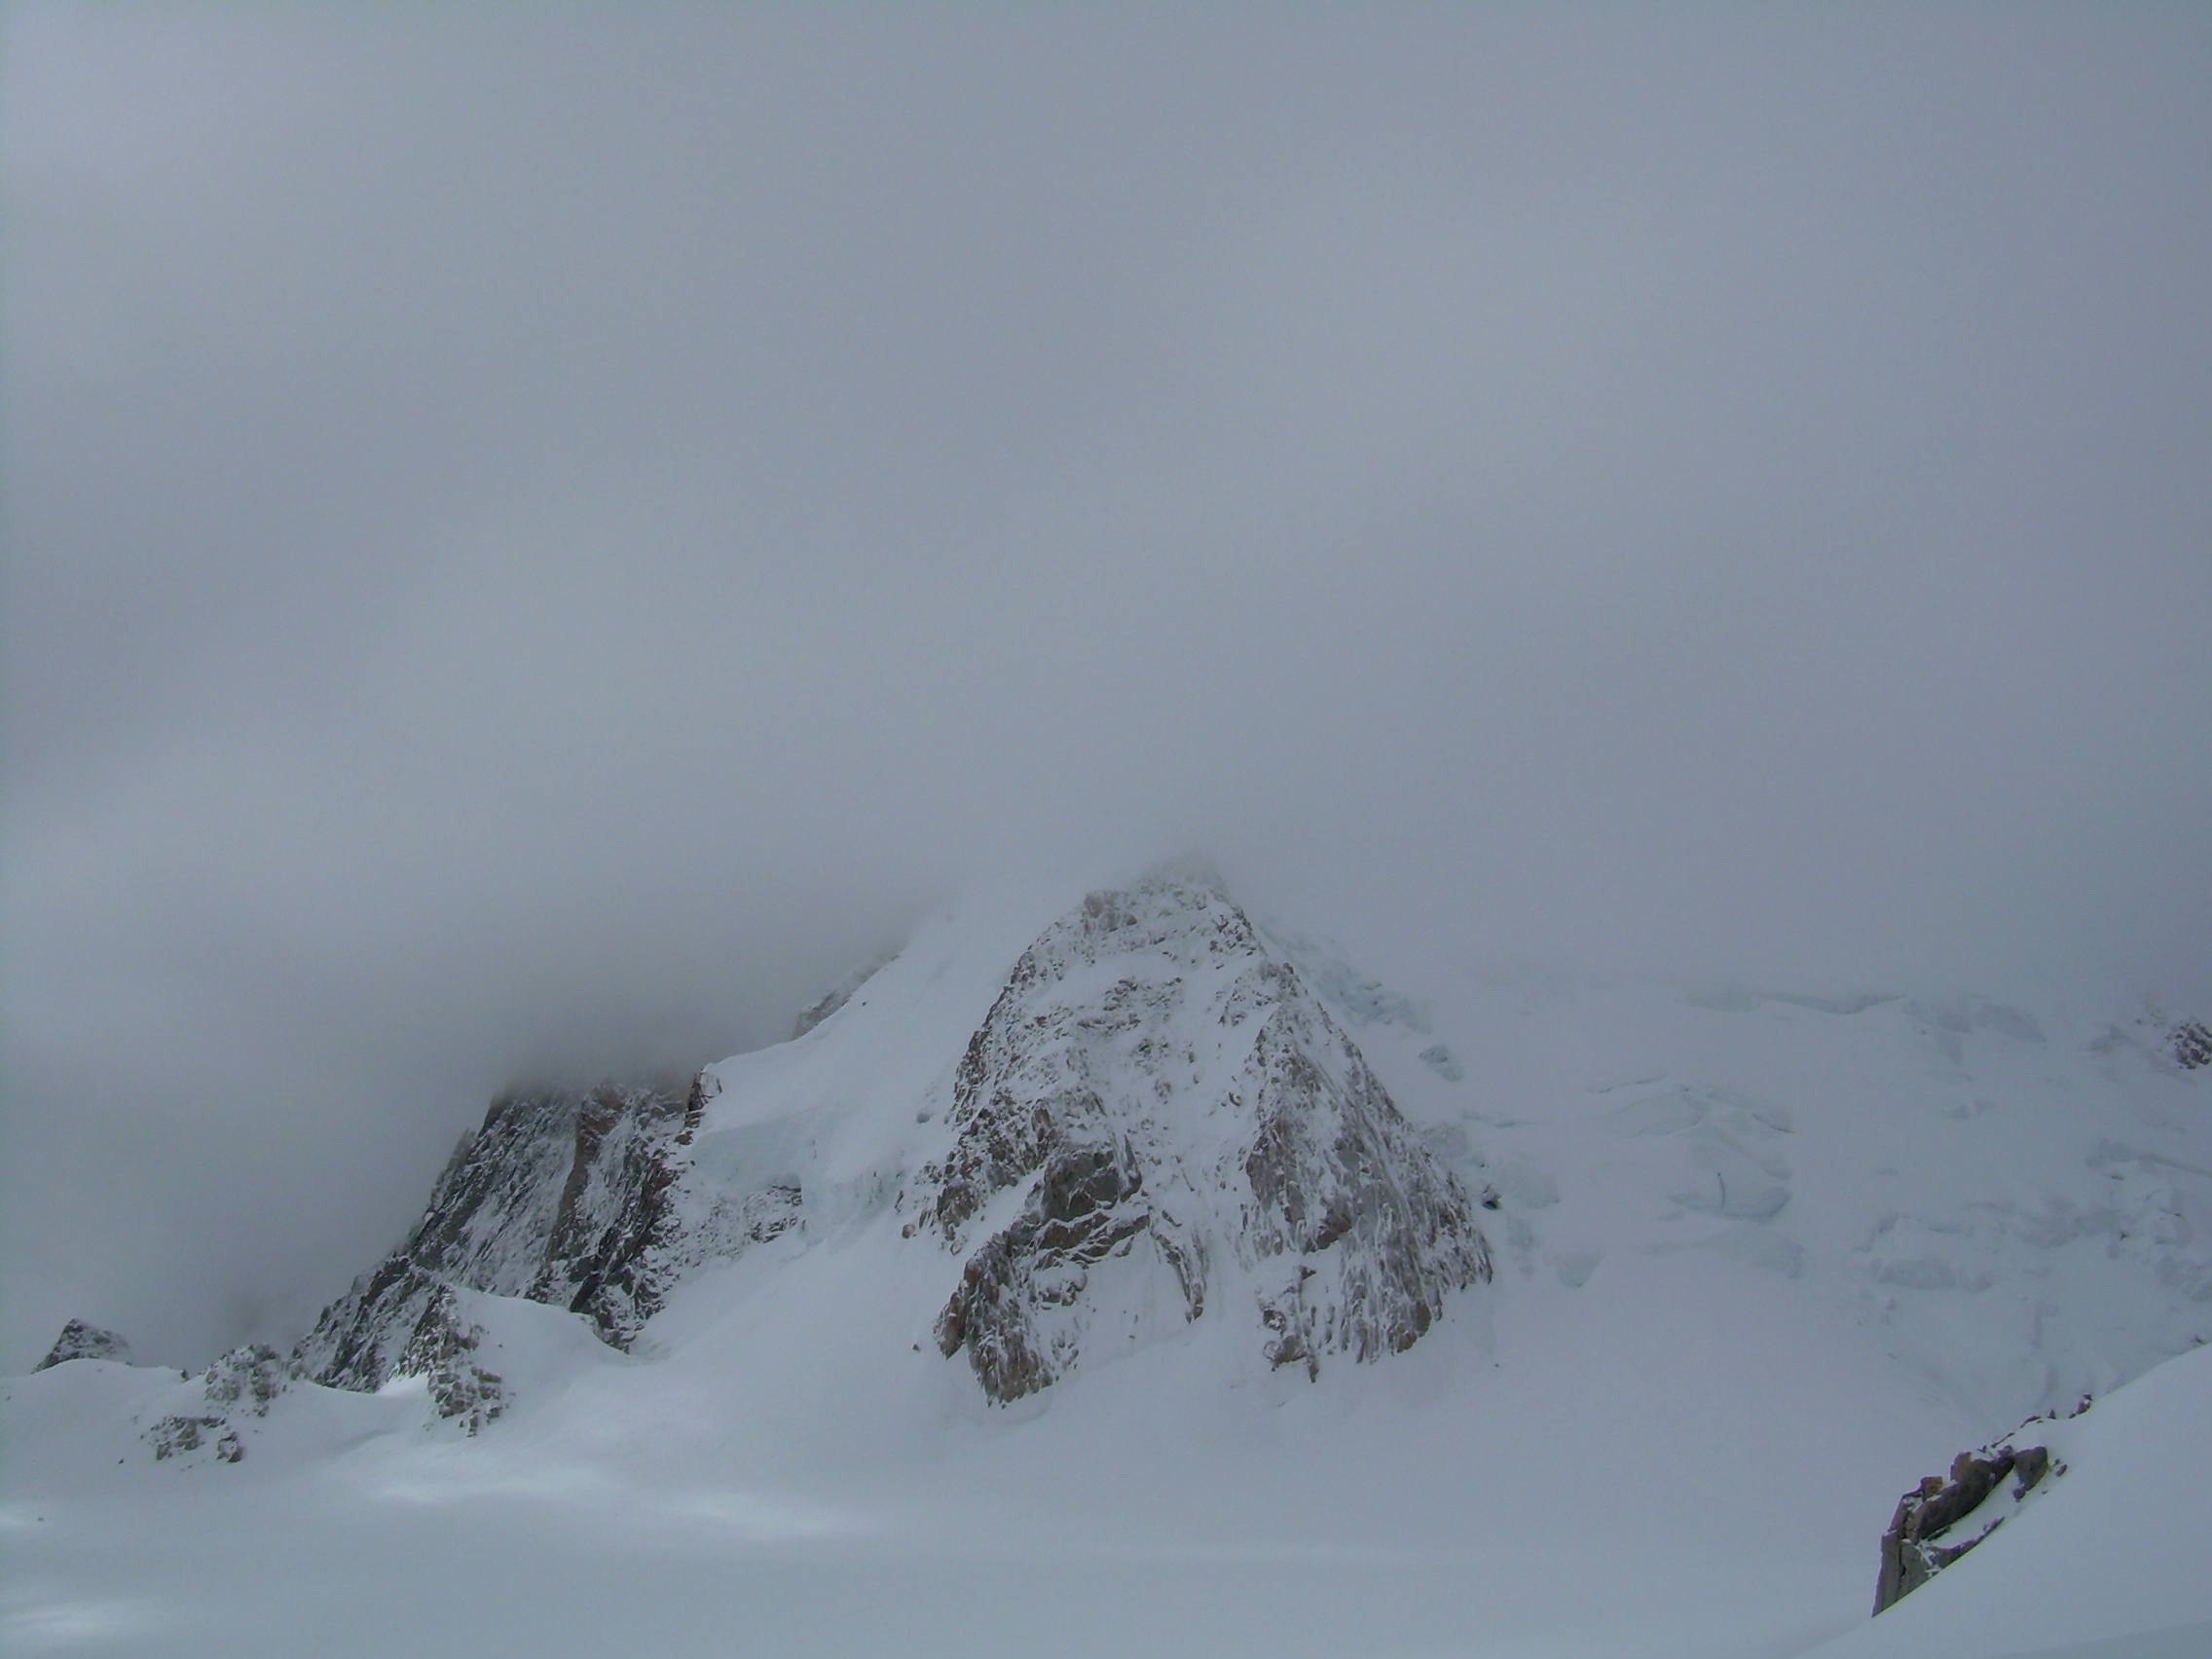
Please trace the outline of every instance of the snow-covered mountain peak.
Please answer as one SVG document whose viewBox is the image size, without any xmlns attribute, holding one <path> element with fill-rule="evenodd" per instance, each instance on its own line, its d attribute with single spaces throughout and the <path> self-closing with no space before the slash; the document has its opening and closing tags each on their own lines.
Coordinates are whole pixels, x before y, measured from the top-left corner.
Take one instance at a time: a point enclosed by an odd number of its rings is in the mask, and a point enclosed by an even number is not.
<svg viewBox="0 0 2212 1659">
<path fill-rule="evenodd" d="M 44 1373 L 0 1386 L 11 1480 L 203 1503 L 225 1493 L 346 1493 L 346 1526 L 385 1504 L 402 1540 L 437 1506 L 474 1538 L 524 1514 L 590 1540 L 574 1577 L 601 1575 L 617 1532 L 660 1562 L 702 1547 L 765 1550 L 748 1605 L 787 1593 L 794 1535 L 988 1545 L 940 1600 L 948 1631 L 1055 1548 L 1073 1595 L 1121 1551 L 1221 1567 L 1220 1539 L 1279 1549 L 1280 1574 L 1238 1602 L 1224 1651 L 1446 1651 L 1441 1623 L 1391 1625 L 1421 1605 L 1533 1651 L 1564 1628 L 1590 1653 L 1788 1651 L 1862 1614 L 1874 1541 L 1907 1481 L 2028 1416 L 2108 1389 L 2212 1334 L 2212 1069 L 2194 1062 L 2196 1025 L 2134 1007 L 1911 989 L 1849 996 L 1552 972 L 1497 977 L 1381 939 L 1388 983 L 1324 938 L 1251 920 L 1212 872 L 1180 865 L 1124 884 L 975 894 L 926 921 L 896 958 L 840 985 L 793 1040 L 709 1065 L 686 1091 L 608 1085 L 505 1099 L 457 1154 L 416 1228 L 290 1353 L 241 1347 L 197 1378 L 121 1363 L 115 1338 L 74 1326 Z M 1567 1536 L 1591 1575 L 1647 1574 L 1676 1627 L 1726 1636 L 1655 1646 L 1526 1567 Z M 1314 1647 L 1292 1602 L 1362 1539 L 1414 1547 L 1391 1573 L 1327 1577 L 1341 1629 Z M 1742 1499 L 1822 1446 L 1818 1501 L 1769 1506 L 1747 1532 Z M 1899 1609 L 1910 1624 L 1999 1557 L 1981 1549 Z M 1101 1653 L 1155 1650 L 1116 1594 Z M 904 1603 L 869 1592 L 901 1621 L 833 1651 L 887 1651 L 911 1635 Z M 1394 1588 L 1405 1560 L 1434 1558 L 1440 1575 L 1414 1600 Z M 2070 1495 L 2005 1523 L 2024 1542 Z"/>
<path fill-rule="evenodd" d="M 1357 1050 L 1287 963 L 1276 958 L 1211 870 L 1180 865 L 1159 868 L 1126 890 L 1094 892 L 1025 950 L 959 1062 L 949 1114 L 954 1146 L 923 1166 L 911 1192 L 918 1231 L 969 1251 L 961 1281 L 936 1324 L 942 1352 L 965 1351 L 989 1395 L 1008 1400 L 1046 1385 L 1092 1351 L 1123 1352 L 1169 1323 L 1202 1317 L 1211 1299 L 1229 1318 L 1253 1317 L 1270 1362 L 1317 1369 L 1326 1353 L 1371 1359 L 1418 1341 L 1452 1294 L 1490 1276 L 1490 1254 L 1461 1183 L 1413 1132 Z"/>
</svg>

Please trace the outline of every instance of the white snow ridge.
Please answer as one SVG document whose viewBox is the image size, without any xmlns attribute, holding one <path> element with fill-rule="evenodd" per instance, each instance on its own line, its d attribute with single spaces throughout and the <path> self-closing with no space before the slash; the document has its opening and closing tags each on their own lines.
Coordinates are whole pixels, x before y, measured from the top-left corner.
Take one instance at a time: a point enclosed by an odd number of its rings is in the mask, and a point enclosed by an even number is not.
<svg viewBox="0 0 2212 1659">
<path fill-rule="evenodd" d="M 687 1086 L 536 1089 L 502 1098 L 456 1153 L 416 1227 L 284 1349 L 242 1346 L 196 1376 L 131 1363 L 121 1336 L 74 1320 L 37 1374 L 0 1383 L 10 1570 L 0 1621 L 11 1650 L 146 1655 L 1053 1654 L 1777 1659 L 1814 1649 L 1993 1659 L 2059 1641 L 2136 1659 L 2200 1652 L 2212 1596 L 2183 1563 L 2212 1544 L 2198 1461 L 2212 1322 L 2212 1078 L 2188 1021 L 2155 1010 L 1505 974 L 1415 960 L 1385 985 L 1325 940 L 1254 923 L 1207 867 L 1175 863 L 1118 887 L 964 902 L 807 1011 L 793 1041 L 712 1064 Z"/>
</svg>

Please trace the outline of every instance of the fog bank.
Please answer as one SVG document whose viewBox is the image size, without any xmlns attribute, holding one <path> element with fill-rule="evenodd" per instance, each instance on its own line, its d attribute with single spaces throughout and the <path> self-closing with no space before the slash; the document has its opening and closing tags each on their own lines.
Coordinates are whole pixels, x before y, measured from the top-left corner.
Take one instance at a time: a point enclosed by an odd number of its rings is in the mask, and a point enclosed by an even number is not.
<svg viewBox="0 0 2212 1659">
<path fill-rule="evenodd" d="M 451 1141 L 513 1077 L 680 1067 L 782 1037 L 796 1010 L 964 883 L 1204 849 L 1260 903 L 1354 936 L 1419 935 L 1432 954 L 1834 988 L 2092 983 L 2212 1003 L 2212 18 L 2188 9 L 972 9 L 101 8 L 18 4 L 0 22 L 4 179 L 6 1305 L 0 1369 L 23 1369 L 70 1312 L 125 1327 L 148 1358 L 190 1361 L 305 1316 L 404 1230 Z"/>
</svg>

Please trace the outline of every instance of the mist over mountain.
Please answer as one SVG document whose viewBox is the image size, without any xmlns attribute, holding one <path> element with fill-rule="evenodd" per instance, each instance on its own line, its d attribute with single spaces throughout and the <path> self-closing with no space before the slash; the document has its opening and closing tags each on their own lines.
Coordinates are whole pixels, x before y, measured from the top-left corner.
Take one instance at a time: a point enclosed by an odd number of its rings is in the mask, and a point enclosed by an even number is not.
<svg viewBox="0 0 2212 1659">
<path fill-rule="evenodd" d="M 2212 1644 L 2202 1461 L 2212 1256 L 2212 12 L 2052 7 L 194 8 L 25 2 L 0 10 L 0 1641 L 82 1653 L 1246 1653 L 2017 1656 L 2092 1639 L 2163 1659 Z"/>
<path fill-rule="evenodd" d="M 515 1079 L 642 1077 L 759 1045 L 953 891 L 1009 866 L 1068 875 L 1205 849 L 1250 903 L 1389 951 L 1915 995 L 2090 983 L 2201 1008 L 2212 985 L 2206 421 L 2206 23 L 2194 12 L 1659 10 L 1580 18 L 1510 8 L 838 16 L 762 9 L 270 13 L 23 4 L 4 18 L 5 448 L 6 1363 L 29 1364 L 65 1315 L 126 1326 L 147 1355 L 190 1363 L 295 1324 L 402 1233 L 455 1137 Z"/>
</svg>

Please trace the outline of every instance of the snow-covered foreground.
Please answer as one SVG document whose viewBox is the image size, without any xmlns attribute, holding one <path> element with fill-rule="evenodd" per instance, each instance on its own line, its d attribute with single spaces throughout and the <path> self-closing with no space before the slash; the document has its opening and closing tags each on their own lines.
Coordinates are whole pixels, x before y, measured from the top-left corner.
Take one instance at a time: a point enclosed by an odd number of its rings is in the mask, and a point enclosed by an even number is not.
<svg viewBox="0 0 2212 1659">
<path fill-rule="evenodd" d="M 2133 1013 L 1899 996 L 1829 999 L 1396 963 L 1387 986 L 1295 934 L 1237 944 L 1213 901 L 1159 896 L 1048 952 L 1023 956 L 1066 900 L 950 914 L 806 1037 L 714 1068 L 674 1206 L 701 1240 L 627 1354 L 556 1307 L 460 1287 L 452 1310 L 505 1406 L 473 1439 L 440 1417 L 420 1375 L 369 1395 L 293 1382 L 261 1417 L 233 1412 L 241 1457 L 149 1452 L 152 1425 L 204 1409 L 200 1380 L 91 1358 L 6 1382 L 7 1637 L 22 1651 L 137 1654 L 1441 1654 L 1782 1659 L 1842 1637 L 1837 1653 L 1988 1655 L 2212 1619 L 2212 1594 L 2157 1562 L 2212 1557 L 2202 1469 L 2133 1510 L 2159 1438 L 2206 1421 L 2208 1353 L 2106 1394 L 2212 1330 L 2212 1090 Z M 1495 1279 L 1437 1278 L 1443 1300 L 1365 1363 L 1321 1339 L 1365 1328 L 1379 1273 L 1414 1247 L 1348 1220 L 1289 1250 L 1268 1242 L 1238 1183 L 1282 1137 L 1266 1125 L 1286 1076 L 1387 1163 L 1387 1198 L 1478 1222 Z M 968 1227 L 932 1228 L 993 1086 L 959 1084 L 970 1079 L 1073 1077 L 1085 1088 L 1053 1134 L 1092 1133 L 1128 1166 L 1100 1192 L 1130 1245 L 1077 1272 L 1039 1244 L 1062 1224 L 1037 1185 L 985 1183 Z M 2090 1391 L 2104 1403 L 2051 1432 L 2071 1469 L 1978 1550 L 1870 1625 L 1877 1538 L 1901 1491 L 1953 1456 Z M 1049 1362 L 1047 1382 L 997 1405 L 940 1315 L 980 1263 L 1003 1274 L 993 1316 Z M 2033 1611 L 2109 1542 L 2138 1563 L 2065 1622 Z M 1271 1072 L 1231 1029 L 1251 1009 L 1299 1046 Z M 801 1218 L 751 1235 L 721 1223 L 760 1192 Z M 1293 1172 L 1314 1192 L 1355 1191 L 1316 1146 Z M 1314 1337 L 1291 1364 L 1280 1345 L 1287 1284 Z M 1181 1253 L 1202 1266 L 1203 1314 L 1190 1316 Z M 1976 1584 L 2014 1609 L 2011 1625 L 1975 1613 Z M 1049 973 L 1000 997 L 1017 957 Z M 1361 1106 L 1366 1066 L 1395 1106 Z"/>
<path fill-rule="evenodd" d="M 149 1466 L 127 1417 L 163 1375 L 88 1360 L 9 1384 L 20 1458 L 12 1472 L 10 1627 L 17 1642 L 92 1653 L 995 1653 L 1784 1655 L 1863 1613 L 1877 1530 L 1904 1467 L 1941 1462 L 1968 1429 L 1807 1316 L 1786 1291 L 1716 1259 L 1639 1262 L 1585 1288 L 1501 1306 L 1491 1339 L 1453 1326 L 1383 1368 L 1339 1368 L 1316 1383 L 1261 1368 L 1223 1388 L 1233 1357 L 1197 1335 L 1072 1382 L 1031 1410 L 991 1408 L 926 1345 L 899 1364 L 858 1323 L 768 1364 L 747 1360 L 756 1317 L 703 1330 L 664 1361 L 608 1361 L 473 1440 L 424 1430 L 420 1400 L 289 1390 L 240 1465 Z M 793 1295 L 834 1294 L 841 1263 L 793 1264 Z M 1494 1357 L 1526 1343 L 1547 1362 L 1508 1368 Z"/>
<path fill-rule="evenodd" d="M 1785 1308 L 1710 1282 L 1682 1302 L 1671 1333 L 1649 1314 L 1649 1292 L 1685 1288 L 1624 1278 L 1584 1307 L 1622 1321 L 1613 1334 L 1561 1328 L 1561 1376 L 1512 1382 L 1472 1344 L 1441 1344 L 1382 1389 L 1322 1386 L 1177 1413 L 1147 1390 L 1073 1385 L 1063 1409 L 1003 1427 L 950 1410 L 898 1456 L 862 1432 L 851 1445 L 715 1446 L 690 1431 L 709 1377 L 668 1378 L 633 1417 L 579 1425 L 526 1411 L 509 1435 L 473 1441 L 424 1434 L 419 1400 L 286 1395 L 257 1455 L 234 1469 L 148 1469 L 134 1457 L 89 1475 L 85 1460 L 118 1447 L 117 1414 L 162 1382 L 96 1360 L 9 1384 L 22 1457 L 5 1518 L 11 1565 L 5 1629 L 14 1650 L 132 1654 L 844 1653 L 1788 1655 L 1852 1625 L 1822 1659 L 2064 1654 L 2069 1659 L 2182 1659 L 2212 1650 L 2212 1595 L 2202 1573 L 2212 1475 L 2212 1349 L 2175 1360 L 2048 1436 L 2069 1466 L 2047 1496 L 1879 1621 L 1864 1622 L 1871 1531 L 1899 1466 L 1939 1463 L 1941 1438 L 1909 1401 L 1860 1399 L 1804 1435 L 1803 1401 L 1849 1399 L 1854 1381 Z M 1767 1327 L 1772 1363 L 1745 1373 L 1720 1361 L 1745 1317 Z M 1190 1382 L 1171 1365 L 1144 1381 Z"/>
</svg>

